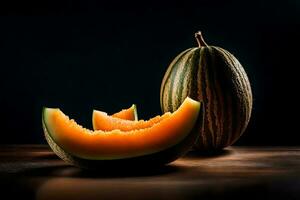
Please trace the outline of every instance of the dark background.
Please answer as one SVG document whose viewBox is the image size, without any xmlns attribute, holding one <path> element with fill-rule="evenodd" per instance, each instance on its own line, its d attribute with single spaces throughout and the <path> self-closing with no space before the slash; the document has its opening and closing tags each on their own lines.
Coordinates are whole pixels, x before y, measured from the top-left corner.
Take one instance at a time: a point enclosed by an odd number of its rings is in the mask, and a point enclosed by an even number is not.
<svg viewBox="0 0 300 200">
<path fill-rule="evenodd" d="M 300 145 L 298 138 L 299 102 L 299 77 L 298 73 L 299 63 L 299 43 L 300 1 L 295 0 L 275 1 L 220 1 L 197 0 L 193 1 L 164 1 L 157 3 L 138 2 L 68 1 L 29 1 L 0 3 L 0 80 L 1 132 L 0 143 L 45 143 L 41 125 L 41 110 L 43 106 L 60 108 L 67 114 L 86 127 L 91 127 L 91 114 L 93 108 L 113 113 L 136 102 L 140 118 L 148 118 L 161 113 L 159 102 L 160 83 L 168 65 L 174 57 L 182 51 L 196 45 L 193 33 L 201 29 L 207 43 L 227 49 L 240 60 L 248 74 L 251 82 L 254 96 L 254 106 L 252 118 L 247 131 L 235 145 Z"/>
</svg>

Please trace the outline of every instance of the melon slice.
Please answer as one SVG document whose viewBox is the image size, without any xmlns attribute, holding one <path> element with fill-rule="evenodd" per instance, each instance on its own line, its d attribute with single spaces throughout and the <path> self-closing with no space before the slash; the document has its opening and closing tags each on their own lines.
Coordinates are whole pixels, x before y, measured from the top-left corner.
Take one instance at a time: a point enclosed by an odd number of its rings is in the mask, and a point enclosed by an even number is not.
<svg viewBox="0 0 300 200">
<path fill-rule="evenodd" d="M 43 108 L 43 119 L 42 119 L 45 136 L 50 146 L 56 154 L 64 160 L 70 163 L 83 168 L 96 168 L 108 164 L 119 165 L 117 164 L 131 165 L 137 163 L 141 165 L 153 165 L 164 164 L 173 161 L 187 152 L 197 139 L 198 134 L 192 131 L 195 124 L 203 121 L 202 109 L 200 109 L 200 103 L 187 97 L 180 107 L 176 111 L 152 126 L 147 128 L 128 131 L 125 132 L 120 130 L 104 131 L 100 130 L 96 131 L 92 131 L 84 128 L 79 125 L 73 120 L 69 119 L 63 112 L 58 109 L 48 108 Z M 198 114 L 201 110 L 201 115 Z"/>
<path fill-rule="evenodd" d="M 138 116 L 136 106 L 134 103 L 130 108 L 124 109 L 123 109 L 120 111 L 110 116 L 112 116 L 113 117 L 122 119 L 127 120 L 136 121 L 138 120 Z"/>
<path fill-rule="evenodd" d="M 114 115 L 110 116 L 106 113 L 101 111 L 95 110 L 94 109 L 92 119 L 93 125 L 93 129 L 96 130 L 111 131 L 117 129 L 121 130 L 122 131 L 129 131 L 138 129 L 142 129 L 150 127 L 164 119 L 165 119 L 171 116 L 171 113 L 168 113 L 168 112 L 161 116 L 157 116 L 147 121 L 142 120 L 136 121 L 132 121 L 124 119 L 116 118 L 115 119 Z"/>
</svg>

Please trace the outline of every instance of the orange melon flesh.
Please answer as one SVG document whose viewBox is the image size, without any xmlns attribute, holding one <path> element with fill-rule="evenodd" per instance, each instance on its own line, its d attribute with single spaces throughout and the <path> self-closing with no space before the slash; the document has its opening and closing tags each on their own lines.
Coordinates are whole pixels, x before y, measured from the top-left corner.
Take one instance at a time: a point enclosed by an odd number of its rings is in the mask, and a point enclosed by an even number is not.
<svg viewBox="0 0 300 200">
<path fill-rule="evenodd" d="M 122 110 L 112 115 L 112 117 L 118 118 L 122 119 L 127 120 L 137 121 L 138 120 L 137 109 L 136 111 L 136 106 L 134 103 L 130 108 L 126 109 L 122 109 Z"/>
<path fill-rule="evenodd" d="M 159 152 L 177 144 L 188 136 L 194 126 L 198 116 L 200 108 L 200 103 L 187 97 L 180 107 L 168 117 L 148 128 L 129 131 L 125 132 L 120 130 L 106 131 L 99 130 L 95 131 L 88 130 L 77 124 L 74 120 L 70 120 L 63 112 L 58 109 L 48 108 L 44 108 L 43 113 L 43 125 L 46 132 L 60 148 L 69 153 L 80 158 L 91 160 L 109 160 L 131 158 Z"/>
<path fill-rule="evenodd" d="M 171 117 L 171 113 L 165 113 L 165 114 L 161 116 L 157 116 L 147 121 L 141 120 L 137 121 L 133 121 L 116 118 L 108 115 L 105 112 L 94 110 L 92 119 L 93 123 L 93 128 L 94 130 L 98 130 L 111 131 L 115 129 L 118 129 L 122 131 L 129 131 L 137 129 L 142 129 L 150 127 L 164 119 L 169 117 L 170 115 Z"/>
</svg>

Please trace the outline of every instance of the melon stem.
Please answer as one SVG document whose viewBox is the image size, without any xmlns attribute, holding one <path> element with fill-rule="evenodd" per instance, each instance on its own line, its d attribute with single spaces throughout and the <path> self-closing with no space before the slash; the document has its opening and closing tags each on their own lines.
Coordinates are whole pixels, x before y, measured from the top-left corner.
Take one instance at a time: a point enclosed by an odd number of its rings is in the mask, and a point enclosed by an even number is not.
<svg viewBox="0 0 300 200">
<path fill-rule="evenodd" d="M 201 31 L 197 31 L 199 32 L 195 33 L 195 37 L 197 41 L 199 47 L 205 46 L 203 47 L 208 46 L 204 40 L 202 35 Z"/>
</svg>

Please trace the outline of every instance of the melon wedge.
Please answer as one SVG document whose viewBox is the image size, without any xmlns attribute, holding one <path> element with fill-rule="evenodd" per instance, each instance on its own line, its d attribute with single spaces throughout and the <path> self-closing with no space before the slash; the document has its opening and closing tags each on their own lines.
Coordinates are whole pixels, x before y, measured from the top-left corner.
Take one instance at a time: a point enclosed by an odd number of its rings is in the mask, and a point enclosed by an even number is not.
<svg viewBox="0 0 300 200">
<path fill-rule="evenodd" d="M 124 119 L 122 119 L 114 117 L 114 115 L 110 116 L 106 113 L 101 111 L 95 110 L 94 109 L 92 119 L 93 125 L 93 129 L 96 130 L 111 131 L 117 129 L 118 129 L 122 131 L 129 131 L 138 129 L 142 129 L 150 127 L 159 122 L 171 116 L 171 113 L 168 113 L 168 112 L 161 116 L 157 116 L 147 121 L 142 120 L 136 121 L 132 121 Z"/>
<path fill-rule="evenodd" d="M 110 116 L 117 118 L 127 120 L 136 121 L 138 120 L 138 116 L 136 106 L 134 103 L 130 108 L 124 109 L 123 109 L 120 111 Z"/>
<path fill-rule="evenodd" d="M 136 126 L 136 123 L 127 123 L 129 122 L 136 121 L 138 120 L 138 116 L 136 106 L 134 103 L 130 108 L 124 109 L 118 112 L 111 115 L 109 115 L 105 112 L 96 110 L 93 110 L 93 118 L 92 116 L 93 128 L 94 130 L 98 130 L 109 131 L 114 129 L 127 130 L 132 127 L 132 124 Z M 146 126 L 142 126 L 140 127 L 144 127 Z M 158 118 L 157 116 L 155 119 Z"/>
<path fill-rule="evenodd" d="M 73 120 L 69 119 L 63 112 L 58 109 L 48 108 L 43 109 L 42 121 L 45 135 L 47 141 L 54 152 L 65 161 L 83 168 L 96 168 L 105 165 L 116 165 L 120 164 L 129 165 L 135 165 L 136 162 L 140 165 L 157 165 L 171 162 L 187 152 L 197 139 L 198 134 L 192 130 L 196 122 L 202 122 L 203 117 L 202 110 L 200 107 L 200 103 L 187 97 L 180 107 L 168 117 L 148 128 L 133 130 L 124 132 L 120 130 L 104 131 L 100 130 L 96 131 L 92 131 L 84 128 L 79 125 Z"/>
</svg>

